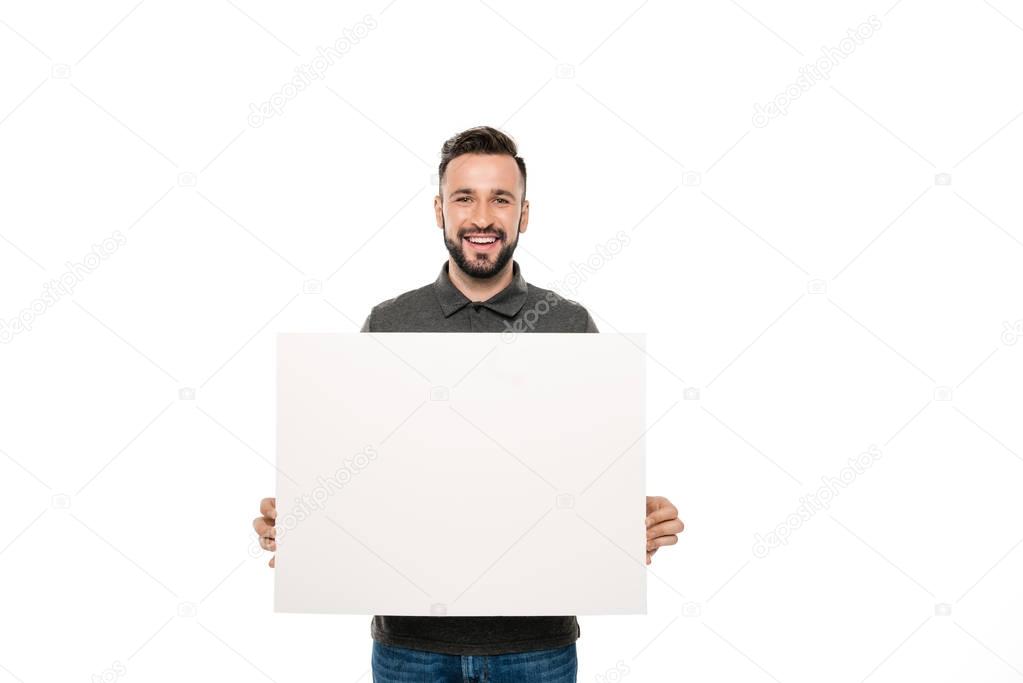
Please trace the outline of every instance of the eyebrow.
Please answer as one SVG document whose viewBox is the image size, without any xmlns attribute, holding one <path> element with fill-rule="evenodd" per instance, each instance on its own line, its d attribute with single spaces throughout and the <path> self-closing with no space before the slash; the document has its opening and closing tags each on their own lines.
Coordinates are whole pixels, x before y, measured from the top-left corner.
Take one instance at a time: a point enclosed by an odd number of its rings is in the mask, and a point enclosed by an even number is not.
<svg viewBox="0 0 1023 683">
<path fill-rule="evenodd" d="M 507 190 L 501 189 L 491 190 L 491 196 L 505 196 L 509 197 L 513 200 L 516 199 L 515 194 Z M 450 193 L 449 197 L 453 197 L 460 194 L 474 195 L 477 193 L 471 188 L 459 188 Z"/>
</svg>

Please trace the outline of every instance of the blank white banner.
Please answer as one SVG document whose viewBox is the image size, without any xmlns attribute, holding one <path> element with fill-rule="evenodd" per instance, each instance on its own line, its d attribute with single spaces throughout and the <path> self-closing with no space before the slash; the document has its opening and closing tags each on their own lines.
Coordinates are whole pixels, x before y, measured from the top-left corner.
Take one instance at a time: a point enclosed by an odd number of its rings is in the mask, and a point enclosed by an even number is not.
<svg viewBox="0 0 1023 683">
<path fill-rule="evenodd" d="M 646 613 L 645 516 L 645 334 L 313 333 L 278 335 L 277 511 L 276 612 L 474 616 Z"/>
</svg>

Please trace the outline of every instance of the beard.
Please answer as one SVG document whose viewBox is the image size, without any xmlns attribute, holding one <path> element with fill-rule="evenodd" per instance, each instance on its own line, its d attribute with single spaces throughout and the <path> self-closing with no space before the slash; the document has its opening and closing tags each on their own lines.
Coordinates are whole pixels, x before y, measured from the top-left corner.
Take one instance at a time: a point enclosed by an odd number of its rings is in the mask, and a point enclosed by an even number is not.
<svg viewBox="0 0 1023 683">
<path fill-rule="evenodd" d="M 467 229 L 457 235 L 457 240 L 453 241 L 447 237 L 445 222 L 443 233 L 445 244 L 449 253 L 459 268 L 469 276 L 482 279 L 493 277 L 502 271 L 506 264 L 511 260 L 518 241 L 518 231 L 514 242 L 508 242 L 505 233 L 491 229 L 481 230 Z M 463 235 L 475 232 L 488 232 L 497 236 L 501 239 L 501 248 L 494 256 L 490 253 L 467 254 L 464 246 Z"/>
</svg>

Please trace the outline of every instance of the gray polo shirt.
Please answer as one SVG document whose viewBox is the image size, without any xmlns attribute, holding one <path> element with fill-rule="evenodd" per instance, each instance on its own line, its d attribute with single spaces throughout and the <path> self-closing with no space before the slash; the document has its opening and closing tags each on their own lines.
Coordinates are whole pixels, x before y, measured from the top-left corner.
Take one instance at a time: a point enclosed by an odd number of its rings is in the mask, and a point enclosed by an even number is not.
<svg viewBox="0 0 1023 683">
<path fill-rule="evenodd" d="M 513 260 L 513 279 L 510 285 L 486 301 L 472 302 L 453 285 L 448 274 L 449 262 L 445 261 L 435 282 L 383 302 L 373 307 L 360 331 L 369 332 L 599 332 L 585 307 L 550 291 L 527 283 L 521 274 L 519 263 Z M 388 645 L 455 655 L 492 655 L 563 647 L 575 642 L 581 632 L 576 616 L 427 617 L 375 615 L 371 623 L 371 638 Z"/>
</svg>

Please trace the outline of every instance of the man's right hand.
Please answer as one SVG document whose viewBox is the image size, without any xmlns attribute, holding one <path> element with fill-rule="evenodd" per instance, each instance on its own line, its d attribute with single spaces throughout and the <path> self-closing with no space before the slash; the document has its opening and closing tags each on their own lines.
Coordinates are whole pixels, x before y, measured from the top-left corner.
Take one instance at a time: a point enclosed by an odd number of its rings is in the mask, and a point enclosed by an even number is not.
<svg viewBox="0 0 1023 683">
<path fill-rule="evenodd" d="M 276 531 L 275 527 L 276 509 L 275 498 L 264 498 L 260 504 L 260 510 L 261 516 L 253 519 L 253 526 L 259 537 L 261 547 L 265 550 L 276 551 L 275 533 Z M 271 568 L 275 567 L 275 555 L 268 561 Z"/>
</svg>

